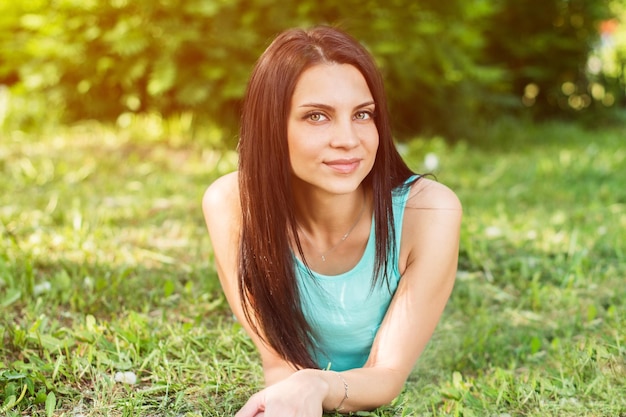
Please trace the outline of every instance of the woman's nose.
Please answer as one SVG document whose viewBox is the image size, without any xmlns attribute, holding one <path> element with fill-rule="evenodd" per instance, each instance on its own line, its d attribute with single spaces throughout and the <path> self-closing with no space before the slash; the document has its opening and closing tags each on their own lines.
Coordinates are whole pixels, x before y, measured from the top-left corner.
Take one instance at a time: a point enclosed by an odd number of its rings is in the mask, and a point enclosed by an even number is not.
<svg viewBox="0 0 626 417">
<path fill-rule="evenodd" d="M 332 134 L 331 143 L 330 143 L 332 147 L 341 148 L 352 148 L 358 145 L 359 141 L 358 133 L 353 124 L 351 119 L 348 121 L 339 121 L 335 123 Z"/>
</svg>

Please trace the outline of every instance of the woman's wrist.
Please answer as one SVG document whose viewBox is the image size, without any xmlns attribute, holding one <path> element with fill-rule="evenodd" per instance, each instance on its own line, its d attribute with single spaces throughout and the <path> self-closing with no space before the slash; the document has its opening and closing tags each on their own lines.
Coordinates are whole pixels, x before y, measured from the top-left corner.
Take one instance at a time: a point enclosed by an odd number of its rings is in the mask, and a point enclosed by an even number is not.
<svg viewBox="0 0 626 417">
<path fill-rule="evenodd" d="M 313 369 L 303 369 L 296 372 L 293 376 L 304 381 L 311 392 L 318 396 L 320 402 L 325 410 L 334 410 L 334 408 L 338 403 L 333 406 L 329 405 L 336 400 L 336 396 L 333 391 L 334 385 L 328 377 L 331 376 L 329 372 Z"/>
<path fill-rule="evenodd" d="M 343 393 L 343 397 L 341 401 L 335 410 L 337 411 L 341 411 L 345 402 L 349 397 L 349 387 L 347 382 L 343 376 L 342 375 L 342 374 L 337 372 L 337 375 L 340 379 L 343 385 L 344 390 Z"/>
<path fill-rule="evenodd" d="M 315 392 L 319 393 L 323 409 L 331 412 L 340 411 L 345 407 L 345 403 L 349 396 L 349 386 L 346 380 L 342 374 L 336 371 L 332 371 L 309 369 L 305 369 L 296 372 L 307 379 L 307 385 L 311 387 Z"/>
</svg>

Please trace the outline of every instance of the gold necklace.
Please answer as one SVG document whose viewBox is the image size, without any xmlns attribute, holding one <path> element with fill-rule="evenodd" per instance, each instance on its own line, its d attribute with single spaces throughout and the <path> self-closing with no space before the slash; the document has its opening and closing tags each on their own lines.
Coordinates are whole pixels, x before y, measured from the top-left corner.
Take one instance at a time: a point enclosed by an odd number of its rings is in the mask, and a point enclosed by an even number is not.
<svg viewBox="0 0 626 417">
<path fill-rule="evenodd" d="M 318 254 L 323 262 L 327 261 L 326 260 L 326 256 L 337 248 L 340 244 L 344 242 L 359 222 L 365 210 L 365 200 L 366 200 L 364 191 L 363 196 L 363 202 L 361 210 L 356 220 L 349 229 L 341 238 L 338 243 L 329 249 L 322 253 L 317 248 L 311 239 L 299 224 L 298 225 L 299 230 L 307 241 L 311 246 Z"/>
</svg>

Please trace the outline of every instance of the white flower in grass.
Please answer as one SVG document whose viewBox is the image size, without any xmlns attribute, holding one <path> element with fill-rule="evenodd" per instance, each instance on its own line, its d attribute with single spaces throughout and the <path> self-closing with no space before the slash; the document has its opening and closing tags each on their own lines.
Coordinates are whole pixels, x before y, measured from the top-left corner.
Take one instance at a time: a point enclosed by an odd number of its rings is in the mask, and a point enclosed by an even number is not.
<svg viewBox="0 0 626 417">
<path fill-rule="evenodd" d="M 435 171 L 439 166 L 439 160 L 438 156 L 434 153 L 431 152 L 426 154 L 424 160 L 424 168 L 429 172 Z"/>
<path fill-rule="evenodd" d="M 50 291 L 52 287 L 50 282 L 46 281 L 45 281 L 38 284 L 33 287 L 33 292 L 35 296 L 39 295 L 43 293 L 48 292 Z"/>
<path fill-rule="evenodd" d="M 499 227 L 495 226 L 490 226 L 486 228 L 485 231 L 486 236 L 492 238 L 499 237 L 502 235 L 502 231 Z"/>
<path fill-rule="evenodd" d="M 116 372 L 114 378 L 115 382 L 119 382 L 120 383 L 134 385 L 137 381 L 137 377 L 135 373 L 130 371 L 126 371 L 128 372 Z"/>
<path fill-rule="evenodd" d="M 406 156 L 409 150 L 409 148 L 407 144 L 405 143 L 396 143 L 396 148 L 400 154 L 400 155 L 405 156 Z"/>
<path fill-rule="evenodd" d="M 83 281 L 83 285 L 88 289 L 92 289 L 94 285 L 94 280 L 90 276 L 86 276 Z"/>
</svg>

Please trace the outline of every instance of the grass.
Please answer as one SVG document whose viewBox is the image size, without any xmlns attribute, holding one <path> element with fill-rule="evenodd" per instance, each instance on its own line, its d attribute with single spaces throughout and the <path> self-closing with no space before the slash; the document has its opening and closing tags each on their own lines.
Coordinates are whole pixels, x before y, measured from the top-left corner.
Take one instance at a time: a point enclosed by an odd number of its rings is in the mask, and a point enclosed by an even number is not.
<svg viewBox="0 0 626 417">
<path fill-rule="evenodd" d="M 236 154 L 214 149 L 205 136 L 194 142 L 179 125 L 164 126 L 144 118 L 119 129 L 91 123 L 33 134 L 5 131 L 0 148 L 0 414 L 10 416 L 231 416 L 261 383 L 261 371 L 254 348 L 231 317 L 220 291 L 199 206 L 204 188 L 216 177 L 234 168 Z M 400 397 L 392 404 L 361 416 L 626 416 L 626 244 L 626 166 L 625 129 L 591 130 L 564 124 L 529 125 L 504 120 L 491 127 L 483 143 L 447 145 L 439 139 L 417 140 L 402 147 L 408 161 L 419 172 L 427 152 L 439 156 L 438 178 L 458 192 L 465 208 L 458 280 L 444 317 Z"/>
</svg>

